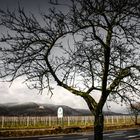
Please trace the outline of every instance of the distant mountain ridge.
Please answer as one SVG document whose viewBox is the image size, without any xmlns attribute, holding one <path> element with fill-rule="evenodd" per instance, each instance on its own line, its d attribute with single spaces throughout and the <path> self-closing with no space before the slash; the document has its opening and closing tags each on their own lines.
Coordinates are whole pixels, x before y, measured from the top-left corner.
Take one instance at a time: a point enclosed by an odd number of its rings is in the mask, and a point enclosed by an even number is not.
<svg viewBox="0 0 140 140">
<path fill-rule="evenodd" d="M 23 104 L 16 103 L 12 103 L 0 104 L 0 116 L 57 116 L 57 111 L 60 106 L 63 108 L 64 116 L 88 116 L 92 115 L 90 111 L 87 109 L 76 109 L 63 105 L 44 104 L 37 103 L 31 102 L 29 103 L 21 103 Z M 104 112 L 105 115 L 123 115 L 119 113 L 109 112 Z"/>
</svg>

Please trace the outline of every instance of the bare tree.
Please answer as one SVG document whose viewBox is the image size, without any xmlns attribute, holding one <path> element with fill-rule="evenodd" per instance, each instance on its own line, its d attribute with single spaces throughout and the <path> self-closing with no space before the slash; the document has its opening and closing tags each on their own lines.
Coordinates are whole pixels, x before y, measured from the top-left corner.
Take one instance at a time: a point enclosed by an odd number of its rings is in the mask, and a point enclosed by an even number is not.
<svg viewBox="0 0 140 140">
<path fill-rule="evenodd" d="M 140 68 L 139 59 L 140 53 L 139 49 L 140 45 L 140 5 L 139 0 L 71 0 L 65 12 L 57 10 L 57 8 L 51 9 L 49 14 L 41 13 L 41 18 L 37 18 L 34 14 L 28 15 L 20 6 L 16 12 L 12 12 L 9 10 L 5 11 L 1 11 L 0 20 L 1 26 L 7 29 L 7 35 L 5 32 L 0 40 L 1 44 L 1 77 L 11 82 L 17 78 L 22 76 L 26 77 L 26 82 L 31 82 L 30 87 L 39 89 L 39 91 L 43 91 L 43 89 L 48 89 L 52 94 L 53 92 L 51 85 L 54 83 L 66 89 L 76 95 L 80 96 L 84 99 L 95 118 L 94 124 L 95 140 L 103 140 L 103 135 L 104 119 L 102 109 L 107 100 L 130 103 L 136 99 L 139 99 L 140 95 L 140 72 L 139 74 Z M 93 94 L 99 94 L 100 98 L 97 102 L 93 96 Z"/>
<path fill-rule="evenodd" d="M 136 125 L 140 124 L 138 122 L 138 117 L 140 113 L 140 103 L 133 103 L 133 105 L 132 103 L 128 109 L 131 114 L 134 115 L 135 119 L 134 117 L 135 126 Z"/>
</svg>

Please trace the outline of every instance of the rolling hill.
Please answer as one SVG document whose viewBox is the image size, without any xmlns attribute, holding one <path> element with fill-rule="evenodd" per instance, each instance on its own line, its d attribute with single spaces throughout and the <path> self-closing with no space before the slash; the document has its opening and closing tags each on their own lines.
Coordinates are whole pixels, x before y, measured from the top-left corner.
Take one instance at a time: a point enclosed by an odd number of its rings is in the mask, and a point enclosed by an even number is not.
<svg viewBox="0 0 140 140">
<path fill-rule="evenodd" d="M 14 103 L 0 104 L 0 116 L 57 116 L 57 111 L 58 107 L 62 106 L 61 107 L 63 108 L 64 116 L 87 116 L 92 115 L 90 111 L 86 109 L 75 109 L 64 105 L 60 105 L 44 104 L 40 104 L 31 102 L 29 103 L 24 103 L 20 104 L 18 103 Z M 123 115 L 119 113 L 109 112 L 104 112 L 105 115 Z"/>
</svg>

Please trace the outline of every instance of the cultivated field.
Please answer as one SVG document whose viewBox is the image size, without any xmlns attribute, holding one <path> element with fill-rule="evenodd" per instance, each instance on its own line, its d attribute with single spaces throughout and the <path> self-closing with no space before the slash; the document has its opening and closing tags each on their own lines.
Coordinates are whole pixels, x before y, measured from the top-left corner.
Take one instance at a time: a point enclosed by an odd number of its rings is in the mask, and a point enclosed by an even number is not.
<svg viewBox="0 0 140 140">
<path fill-rule="evenodd" d="M 0 116 L 0 129 L 6 129 L 29 128 L 52 128 L 60 126 L 63 127 L 80 126 L 92 126 L 94 121 L 94 117 L 92 116 L 70 116 L 64 117 L 61 119 L 56 118 L 58 117 L 51 117 L 53 116 L 47 117 L 49 116 L 37 117 L 28 117 L 30 116 L 22 117 L 14 117 Z M 105 126 L 110 126 L 128 125 L 134 124 L 134 116 L 105 116 L 105 122 L 104 120 Z M 139 124 L 140 122 L 140 115 L 138 118 Z"/>
</svg>

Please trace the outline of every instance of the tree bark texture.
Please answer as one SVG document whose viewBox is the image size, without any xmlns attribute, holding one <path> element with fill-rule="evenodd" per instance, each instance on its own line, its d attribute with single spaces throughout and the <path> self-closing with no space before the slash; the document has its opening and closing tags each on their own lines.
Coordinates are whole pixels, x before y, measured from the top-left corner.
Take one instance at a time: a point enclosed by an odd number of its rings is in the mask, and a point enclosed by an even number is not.
<svg viewBox="0 0 140 140">
<path fill-rule="evenodd" d="M 97 114 L 95 115 L 94 128 L 94 140 L 103 140 L 103 134 L 104 122 L 104 118 L 103 113 L 99 113 L 101 114 Z"/>
<path fill-rule="evenodd" d="M 138 125 L 138 115 L 135 115 L 135 125 Z"/>
</svg>

